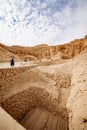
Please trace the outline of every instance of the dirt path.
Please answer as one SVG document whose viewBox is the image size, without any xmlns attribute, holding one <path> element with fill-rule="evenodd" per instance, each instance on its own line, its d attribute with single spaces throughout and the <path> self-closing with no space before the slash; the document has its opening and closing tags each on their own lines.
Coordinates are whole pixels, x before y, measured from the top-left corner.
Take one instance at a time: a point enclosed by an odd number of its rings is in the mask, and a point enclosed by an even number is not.
<svg viewBox="0 0 87 130">
<path fill-rule="evenodd" d="M 30 62 L 15 62 L 14 68 L 15 67 L 19 67 L 28 66 L 32 66 L 37 65 L 32 61 L 28 61 Z M 12 68 L 10 65 L 10 63 L 0 63 L 0 69 L 7 68 Z"/>
</svg>

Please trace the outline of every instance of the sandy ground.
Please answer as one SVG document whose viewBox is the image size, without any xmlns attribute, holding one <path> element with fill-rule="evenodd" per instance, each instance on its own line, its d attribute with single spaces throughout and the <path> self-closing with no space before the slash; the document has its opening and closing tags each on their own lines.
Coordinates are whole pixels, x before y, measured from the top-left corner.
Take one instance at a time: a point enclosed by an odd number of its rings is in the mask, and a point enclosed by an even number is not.
<svg viewBox="0 0 87 130">
<path fill-rule="evenodd" d="M 15 62 L 15 63 L 14 67 L 18 67 L 27 66 L 32 66 L 37 64 L 32 64 L 35 62 L 31 61 L 28 61 L 30 62 Z M 10 63 L 0 63 L 0 69 L 7 68 L 13 68 L 13 66 L 10 66 Z"/>
<path fill-rule="evenodd" d="M 9 113 L 16 119 L 21 119 L 22 116 L 31 109 L 32 105 L 32 103 L 34 108 L 39 107 L 41 107 L 53 113 L 61 114 L 62 119 L 63 118 L 66 118 L 67 116 L 66 106 L 67 100 L 70 94 L 71 86 L 71 78 L 74 67 L 75 67 L 82 63 L 83 62 L 82 58 L 83 59 L 87 62 L 87 58 L 85 55 L 87 54 L 87 50 L 84 51 L 84 52 L 72 59 L 68 60 L 66 61 L 68 62 L 62 62 L 58 64 L 57 65 L 57 61 L 56 64 L 54 59 L 53 63 L 48 65 L 47 61 L 46 63 L 45 61 L 43 65 L 42 63 L 44 62 L 39 62 L 16 62 L 14 67 L 31 66 L 35 66 L 32 68 L 30 67 L 31 69 L 18 73 L 12 77 L 13 76 L 7 76 L 4 81 L 4 76 L 1 80 L 3 87 L 7 85 L 7 88 L 6 88 L 1 91 L 0 92 L 0 97 L 2 101 L 3 108 Z M 12 67 L 8 64 L 10 63 L 0 63 L 0 69 L 6 68 L 10 68 Z M 3 84 L 2 82 L 3 80 Z"/>
</svg>

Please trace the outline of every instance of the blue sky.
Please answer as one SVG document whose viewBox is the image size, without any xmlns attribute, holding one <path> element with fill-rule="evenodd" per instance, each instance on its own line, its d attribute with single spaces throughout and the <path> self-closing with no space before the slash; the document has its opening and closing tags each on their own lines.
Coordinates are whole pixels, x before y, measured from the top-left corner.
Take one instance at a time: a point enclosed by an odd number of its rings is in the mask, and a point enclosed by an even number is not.
<svg viewBox="0 0 87 130">
<path fill-rule="evenodd" d="M 56 45 L 68 42 L 75 39 L 83 37 L 87 34 L 87 14 L 86 16 L 87 8 L 87 0 L 0 0 L 0 42 L 5 44 L 8 45 L 15 45 L 32 46 L 44 43 L 46 43 L 49 45 Z"/>
</svg>

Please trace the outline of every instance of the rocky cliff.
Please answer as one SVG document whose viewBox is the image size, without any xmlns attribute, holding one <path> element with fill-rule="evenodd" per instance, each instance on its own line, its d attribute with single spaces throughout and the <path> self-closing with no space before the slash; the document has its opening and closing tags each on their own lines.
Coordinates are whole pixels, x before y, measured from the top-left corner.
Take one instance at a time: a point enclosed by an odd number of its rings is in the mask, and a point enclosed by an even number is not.
<svg viewBox="0 0 87 130">
<path fill-rule="evenodd" d="M 20 121 L 25 115 L 25 114 L 33 108 L 37 108 L 42 107 L 43 109 L 48 111 L 55 115 L 59 116 L 63 119 L 67 121 L 67 124 L 69 121 L 69 130 L 87 130 L 87 100 L 86 102 L 87 94 L 87 41 L 87 36 L 84 37 L 86 38 L 73 41 L 67 44 L 56 46 L 49 46 L 45 44 L 29 48 L 23 47 L 14 46 L 12 47 L 8 47 L 1 44 L 2 52 L 6 57 L 7 51 L 9 54 L 9 56 L 13 54 L 13 55 L 21 57 L 27 57 L 31 56 L 31 58 L 36 60 L 45 58 L 48 59 L 46 62 L 42 61 L 37 61 L 24 63 L 24 66 L 17 67 L 15 66 L 11 68 L 4 68 L 0 69 L 0 105 L 13 117 L 17 120 Z M 62 58 L 62 62 L 60 63 L 59 64 L 59 60 L 53 60 L 57 58 L 58 57 Z M 69 60 L 64 60 L 67 59 Z"/>
<path fill-rule="evenodd" d="M 64 45 L 49 46 L 46 44 L 42 44 L 37 46 L 31 47 L 15 46 L 8 46 L 2 45 L 3 48 L 11 53 L 16 55 L 23 59 L 25 59 L 26 55 L 29 56 L 28 59 L 32 60 L 41 59 L 50 59 L 54 56 L 58 54 L 59 54 L 59 56 L 63 59 L 69 59 L 77 55 L 83 50 L 87 47 L 87 36 L 85 36 L 85 37 L 81 39 L 77 39 L 73 41 L 69 42 L 71 43 L 62 44 Z M 32 55 L 33 57 L 31 57 Z M 30 56 L 31 58 L 29 58 Z"/>
<path fill-rule="evenodd" d="M 17 46 L 9 47 L 8 50 L 15 53 L 16 54 L 26 55 L 26 54 L 35 56 L 36 57 L 41 59 L 46 58 L 51 58 L 51 57 L 59 52 L 61 52 L 61 54 L 62 58 L 67 59 L 67 58 L 71 58 L 78 54 L 87 47 L 87 36 L 84 37 L 86 38 L 81 39 L 77 39 L 68 43 L 61 45 L 53 46 L 49 46 L 45 44 L 42 44 L 38 46 L 33 47 L 29 47 L 25 48 L 27 47 L 23 47 Z"/>
<path fill-rule="evenodd" d="M 71 81 L 71 87 L 70 96 L 68 97 L 67 106 L 68 111 L 69 115 L 69 129 L 72 130 L 87 130 L 87 99 L 86 101 L 87 97 L 87 49 L 81 54 L 80 58 L 78 55 L 79 62 L 79 66 L 78 64 L 74 69 L 72 73 L 73 75 Z"/>
<path fill-rule="evenodd" d="M 11 56 L 15 56 L 14 57 L 16 61 L 20 61 L 21 60 L 19 56 L 9 51 L 5 45 L 1 44 L 0 45 L 0 62 L 5 62 L 10 61 L 11 57 Z"/>
</svg>

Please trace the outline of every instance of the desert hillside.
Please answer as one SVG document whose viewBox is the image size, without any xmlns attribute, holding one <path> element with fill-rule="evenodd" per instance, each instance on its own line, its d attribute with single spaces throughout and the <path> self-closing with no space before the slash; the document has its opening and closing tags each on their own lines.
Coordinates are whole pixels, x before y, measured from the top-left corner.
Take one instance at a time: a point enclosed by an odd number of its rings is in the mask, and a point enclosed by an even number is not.
<svg viewBox="0 0 87 130">
<path fill-rule="evenodd" d="M 32 55 L 38 58 L 44 59 L 42 58 L 48 58 L 48 59 L 55 55 L 59 52 L 61 52 L 62 59 L 63 58 L 71 58 L 78 54 L 87 47 L 87 43 L 86 45 L 87 40 L 87 36 L 84 36 L 86 37 L 81 39 L 77 39 L 73 41 L 72 41 L 69 43 L 68 43 L 61 45 L 53 46 L 49 46 L 45 44 L 43 44 L 33 47 L 28 47 L 16 46 L 8 47 L 8 50 L 16 54 L 21 55 Z"/>
<path fill-rule="evenodd" d="M 43 44 L 32 47 L 15 46 L 6 46 L 2 44 L 0 44 L 0 61 L 3 60 L 1 61 L 9 60 L 9 57 L 13 55 L 14 55 L 15 59 L 19 60 L 20 62 L 20 59 L 25 60 L 23 59 L 34 60 L 34 61 L 38 59 L 40 60 L 43 59 L 56 59 L 54 58 L 59 59 L 59 58 L 64 59 L 69 59 L 77 55 L 83 50 L 87 47 L 87 36 L 85 36 L 85 37 L 81 39 L 77 39 L 73 41 L 69 42 L 71 43 L 62 44 L 64 45 L 48 46 L 47 44 Z M 7 54 L 7 56 L 4 55 Z"/>
<path fill-rule="evenodd" d="M 21 64 L 19 66 L 9 67 L 8 66 L 0 68 L 0 106 L 13 118 L 24 127 L 28 130 L 40 130 L 44 129 L 44 130 L 48 128 L 50 130 L 52 125 L 52 130 L 68 130 L 66 129 L 73 130 L 87 130 L 87 94 L 87 36 L 84 37 L 86 38 L 76 40 L 71 42 L 67 44 L 56 46 L 49 46 L 45 44 L 40 45 L 33 47 L 26 47 L 14 46 L 10 47 L 0 44 L 1 48 L 1 52 L 3 55 L 3 61 L 5 61 L 5 57 L 8 53 L 8 57 L 7 62 L 12 54 L 13 55 L 14 55 L 16 60 L 16 58 L 20 58 L 19 61 L 21 60 L 23 61 L 25 57 L 26 58 L 30 60 L 32 60 L 32 62 L 18 62 Z M 8 122 L 5 118 L 6 125 Z M 3 111 L 3 115 L 5 113 L 2 109 L 0 110 Z M 1 120 L 0 122 L 0 126 L 4 126 L 2 125 L 1 124 Z M 17 125 L 17 127 L 21 127 L 18 124 Z M 2 116 L 2 113 L 0 113 L 0 116 Z M 11 120 L 10 116 L 8 119 Z M 7 116 L 7 114 L 4 115 Z M 1 54 L 0 57 L 1 59 Z"/>
<path fill-rule="evenodd" d="M 21 61 L 21 58 L 15 54 L 9 51 L 5 45 L 1 44 L 0 45 L 0 62 L 3 63 L 1 62 L 6 62 L 10 61 L 12 55 L 13 57 L 14 55 L 15 60 L 17 61 Z"/>
</svg>

